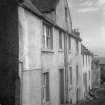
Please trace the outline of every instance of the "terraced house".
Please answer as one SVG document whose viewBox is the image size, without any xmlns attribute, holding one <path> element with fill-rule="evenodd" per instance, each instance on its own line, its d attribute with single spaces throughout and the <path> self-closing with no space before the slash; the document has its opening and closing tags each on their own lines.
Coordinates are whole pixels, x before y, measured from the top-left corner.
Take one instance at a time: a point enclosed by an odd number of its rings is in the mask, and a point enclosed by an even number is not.
<svg viewBox="0 0 105 105">
<path fill-rule="evenodd" d="M 88 97 L 89 93 L 89 92 L 93 87 L 93 82 L 92 84 L 93 79 L 93 75 L 94 75 L 92 68 L 93 56 L 94 56 L 92 52 L 90 52 L 83 44 L 81 47 L 82 49 L 82 53 L 81 51 L 82 55 L 82 73 L 83 77 L 82 75 L 83 80 L 82 78 L 83 82 L 83 85 L 82 83 L 83 87 L 83 98 L 86 99 Z"/>
<path fill-rule="evenodd" d="M 74 104 L 79 101 L 83 99 L 82 70 L 81 47 L 81 41 L 80 34 L 77 29 L 72 29 L 72 22 L 69 9 L 67 0 L 14 0 L 8 1 L 4 0 L 6 1 L 1 2 L 0 9 L 1 16 L 0 17 L 0 23 L 1 25 L 0 30 L 1 34 L 0 38 L 1 48 L 0 59 L 2 59 L 0 66 L 1 67 L 0 76 L 1 77 L 0 82 L 4 85 L 0 85 L 0 102 L 4 104 L 15 105 L 13 104 L 20 105 L 58 105 L 68 103 Z"/>
</svg>

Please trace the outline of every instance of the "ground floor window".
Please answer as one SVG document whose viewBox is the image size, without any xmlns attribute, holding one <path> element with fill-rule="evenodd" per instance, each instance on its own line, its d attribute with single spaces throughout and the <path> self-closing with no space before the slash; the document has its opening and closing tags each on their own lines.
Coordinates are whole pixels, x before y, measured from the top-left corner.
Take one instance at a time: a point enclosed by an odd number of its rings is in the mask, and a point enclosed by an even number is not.
<svg viewBox="0 0 105 105">
<path fill-rule="evenodd" d="M 47 73 L 43 73 L 43 101 L 46 102 L 50 100 L 49 91 L 49 72 L 45 72 Z"/>
<path fill-rule="evenodd" d="M 59 93 L 60 96 L 60 104 L 64 104 L 64 88 L 65 90 L 64 81 L 64 69 L 60 69 L 59 72 L 60 76 L 59 74 L 59 78 L 60 82 L 59 80 L 60 92 L 59 90 L 60 94 Z"/>
</svg>

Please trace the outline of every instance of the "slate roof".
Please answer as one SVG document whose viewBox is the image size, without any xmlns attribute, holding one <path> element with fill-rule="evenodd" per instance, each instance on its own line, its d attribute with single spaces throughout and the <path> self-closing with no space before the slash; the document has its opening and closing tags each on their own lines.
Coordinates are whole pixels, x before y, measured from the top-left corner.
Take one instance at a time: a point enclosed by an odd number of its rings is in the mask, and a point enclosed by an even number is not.
<svg viewBox="0 0 105 105">
<path fill-rule="evenodd" d="M 49 12 L 54 10 L 56 6 L 59 1 L 60 0 L 31 0 L 34 5 L 43 13 L 45 12 Z"/>
<path fill-rule="evenodd" d="M 42 15 L 38 9 L 37 9 L 35 5 L 32 5 L 34 4 L 30 1 L 32 0 L 23 0 L 25 1 L 20 4 L 22 5 L 28 9 L 29 9 L 35 13 L 39 15 Z"/>
</svg>

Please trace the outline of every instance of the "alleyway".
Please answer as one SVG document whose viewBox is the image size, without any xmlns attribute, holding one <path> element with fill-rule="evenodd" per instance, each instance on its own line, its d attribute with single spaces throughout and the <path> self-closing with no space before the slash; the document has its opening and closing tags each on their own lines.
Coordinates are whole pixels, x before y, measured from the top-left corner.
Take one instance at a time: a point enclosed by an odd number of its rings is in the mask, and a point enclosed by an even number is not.
<svg viewBox="0 0 105 105">
<path fill-rule="evenodd" d="M 88 102 L 81 104 L 77 104 L 80 105 L 105 105 L 105 88 L 99 88 L 101 89 L 97 89 L 97 91 L 95 93 L 96 98 L 92 99 L 94 100 L 86 101 Z"/>
</svg>

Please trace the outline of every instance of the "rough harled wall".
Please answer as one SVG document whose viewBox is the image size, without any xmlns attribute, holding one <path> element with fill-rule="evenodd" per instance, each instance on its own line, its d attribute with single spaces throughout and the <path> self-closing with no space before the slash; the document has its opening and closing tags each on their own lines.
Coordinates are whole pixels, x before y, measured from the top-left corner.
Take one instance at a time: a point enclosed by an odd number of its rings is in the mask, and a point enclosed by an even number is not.
<svg viewBox="0 0 105 105">
<path fill-rule="evenodd" d="M 21 7 L 19 7 L 19 25 L 20 23 L 19 28 L 20 33 L 19 38 L 19 59 L 22 63 L 23 61 L 23 71 L 22 88 L 22 105 L 41 105 L 41 51 L 40 53 L 41 47 L 41 20 L 33 14 L 25 9 Z"/>
<path fill-rule="evenodd" d="M 17 7 L 15 4 L 14 6 L 10 5 L 0 5 L 0 103 L 1 101 L 3 102 L 4 100 L 5 104 L 12 105 L 14 105 L 14 98 L 15 82 L 16 78 L 19 78 L 17 77 L 18 73 L 17 75 L 18 67 L 18 18 Z"/>
</svg>

